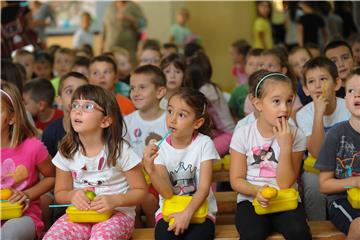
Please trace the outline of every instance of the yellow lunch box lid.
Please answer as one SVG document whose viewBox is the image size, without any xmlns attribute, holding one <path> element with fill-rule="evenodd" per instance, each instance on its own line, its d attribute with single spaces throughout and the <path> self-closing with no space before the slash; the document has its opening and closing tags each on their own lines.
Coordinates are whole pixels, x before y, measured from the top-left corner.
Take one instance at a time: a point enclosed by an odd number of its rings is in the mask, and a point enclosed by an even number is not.
<svg viewBox="0 0 360 240">
<path fill-rule="evenodd" d="M 23 205 L 18 203 L 4 202 L 0 202 L 0 208 L 1 216 L 1 220 L 7 220 L 9 219 L 21 217 L 23 213 Z"/>
<path fill-rule="evenodd" d="M 108 219 L 112 216 L 113 212 L 111 211 L 107 211 L 103 213 L 100 213 L 96 211 L 92 210 L 84 210 L 86 211 L 79 210 L 74 206 L 70 206 L 66 209 L 66 213 L 68 217 L 70 222 L 100 222 L 104 221 Z"/>
<path fill-rule="evenodd" d="M 360 209 L 360 188 L 359 188 L 354 187 L 347 190 L 347 198 L 353 208 Z"/>
</svg>

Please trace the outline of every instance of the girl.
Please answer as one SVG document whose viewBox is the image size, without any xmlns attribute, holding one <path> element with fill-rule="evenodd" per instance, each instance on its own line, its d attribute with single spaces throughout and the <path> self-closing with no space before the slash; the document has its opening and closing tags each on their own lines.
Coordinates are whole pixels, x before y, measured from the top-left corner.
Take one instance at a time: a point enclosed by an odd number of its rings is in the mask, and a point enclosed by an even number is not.
<svg viewBox="0 0 360 240">
<path fill-rule="evenodd" d="M 214 134 L 213 139 L 216 149 L 221 157 L 228 153 L 229 148 L 229 144 L 231 140 L 232 133 L 234 129 L 235 125 L 228 106 L 222 92 L 218 86 L 211 81 L 212 71 L 211 64 L 207 56 L 204 53 L 200 52 L 191 57 L 188 60 L 188 64 L 186 74 L 186 85 L 200 91 L 205 95 L 209 102 L 209 113 L 211 117 L 215 124 L 214 129 Z"/>
<path fill-rule="evenodd" d="M 147 191 L 146 184 L 139 165 L 140 160 L 124 140 L 123 135 L 123 119 L 114 96 L 100 87 L 92 85 L 84 85 L 75 90 L 72 100 L 70 115 L 71 128 L 60 142 L 59 151 L 52 160 L 56 167 L 55 198 L 59 204 L 71 203 L 80 210 L 95 210 L 99 212 L 114 210 L 113 216 L 106 221 L 94 224 L 70 223 L 66 214 L 59 218 L 46 234 L 44 239 L 100 239 L 129 239 L 133 230 L 135 214 L 135 205 L 140 203 Z M 85 195 L 85 190 L 93 190 L 97 195 L 92 202 Z"/>
<path fill-rule="evenodd" d="M 208 105 L 206 97 L 201 93 L 193 89 L 185 88 L 180 90 L 170 97 L 169 101 L 167 117 L 167 127 L 172 129 L 171 133 L 162 144 L 159 149 L 156 145 L 150 144 L 146 147 L 144 155 L 144 165 L 151 178 L 153 184 L 160 195 L 160 207 L 156 214 L 157 224 L 155 228 L 155 239 L 178 239 L 180 234 L 180 239 L 214 239 L 215 223 L 215 215 L 217 211 L 216 201 L 210 188 L 212 176 L 212 161 L 220 158 L 211 139 L 207 136 L 211 129 L 209 116 L 207 112 Z M 170 226 L 162 218 L 162 208 L 164 199 L 169 199 L 174 195 L 189 195 L 194 197 L 184 211 L 176 213 L 171 216 L 176 221 Z M 204 223 L 200 224 L 189 224 L 190 220 L 193 214 L 205 201 L 208 201 L 208 217 Z"/>
<path fill-rule="evenodd" d="M 280 232 L 287 239 L 311 239 L 303 208 L 299 202 L 297 209 L 274 214 L 257 215 L 251 202 L 256 198 L 263 207 L 267 207 L 269 201 L 260 194 L 263 187 L 269 185 L 280 189 L 289 188 L 294 185 L 299 174 L 303 155 L 306 148 L 306 140 L 304 134 L 295 127 L 289 125 L 287 121 L 290 115 L 295 94 L 295 85 L 285 74 L 265 71 L 259 78 L 255 88 L 252 93 L 254 97 L 253 101 L 259 115 L 256 121 L 235 130 L 230 146 L 231 152 L 230 182 L 234 190 L 238 192 L 237 202 L 236 225 L 242 239 L 266 239 L 269 234 L 274 231 Z"/>
<path fill-rule="evenodd" d="M 253 47 L 258 48 L 269 49 L 273 47 L 272 33 L 271 24 L 269 19 L 270 19 L 272 9 L 271 8 L 271 2 L 269 1 L 257 1 L 256 4 L 257 18 L 255 19 L 254 26 L 254 43 Z"/>
<path fill-rule="evenodd" d="M 40 236 L 44 225 L 41 219 L 41 212 L 39 200 L 40 196 L 50 190 L 54 184 L 55 169 L 51 163 L 48 152 L 42 142 L 36 138 L 36 130 L 29 122 L 26 116 L 25 108 L 22 104 L 22 98 L 15 86 L 7 82 L 1 81 L 1 179 L 1 189 L 10 188 L 12 192 L 11 198 L 7 199 L 11 202 L 17 202 L 24 205 L 22 217 L 8 220 L 1 225 L 1 235 L 3 239 L 33 239 Z M 38 177 L 40 172 L 44 176 L 41 181 Z"/>
<path fill-rule="evenodd" d="M 161 70 L 163 71 L 166 76 L 167 84 L 166 82 L 167 91 L 166 95 L 163 97 L 160 103 L 160 107 L 165 110 L 167 109 L 168 101 L 169 97 L 175 92 L 184 86 L 184 82 L 185 70 L 186 65 L 185 60 L 183 56 L 175 53 L 174 53 L 162 59 L 160 66 Z"/>
</svg>

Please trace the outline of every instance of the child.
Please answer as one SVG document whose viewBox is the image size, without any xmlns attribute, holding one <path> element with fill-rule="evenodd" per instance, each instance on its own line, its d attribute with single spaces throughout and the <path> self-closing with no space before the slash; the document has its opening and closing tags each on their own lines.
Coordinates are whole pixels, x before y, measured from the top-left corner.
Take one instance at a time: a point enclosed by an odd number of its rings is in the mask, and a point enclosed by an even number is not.
<svg viewBox="0 0 360 240">
<path fill-rule="evenodd" d="M 149 64 L 159 67 L 160 67 L 161 55 L 160 49 L 159 49 L 155 47 L 144 47 L 142 51 L 140 52 L 139 57 L 139 66 L 141 66 Z"/>
<path fill-rule="evenodd" d="M 115 92 L 127 97 L 129 96 L 130 90 L 130 85 L 129 87 L 130 79 L 130 74 L 132 69 L 132 65 L 130 61 L 130 55 L 128 51 L 126 49 L 118 47 L 115 47 L 113 50 L 114 60 L 116 61 L 118 72 L 118 80 L 115 85 Z"/>
<path fill-rule="evenodd" d="M 37 52 L 35 53 L 34 68 L 34 72 L 37 77 L 40 78 L 46 79 L 50 81 L 53 77 L 52 71 L 53 65 L 53 60 L 49 54 L 45 52 Z"/>
<path fill-rule="evenodd" d="M 350 71 L 355 65 L 353 54 L 351 47 L 348 43 L 342 40 L 331 41 L 325 48 L 324 51 L 324 55 L 328 58 L 335 63 L 340 79 L 344 80 L 350 72 Z M 340 89 L 337 93 L 337 96 L 340 97 L 344 98 L 345 94 L 345 90 L 343 86 L 342 85 Z"/>
<path fill-rule="evenodd" d="M 154 141 L 159 141 L 162 137 L 168 131 L 166 125 L 166 114 L 160 107 L 159 103 L 166 93 L 166 78 L 159 68 L 151 65 L 144 65 L 134 70 L 131 76 L 130 83 L 131 89 L 130 96 L 137 110 L 125 117 L 125 121 L 130 139 L 131 146 L 141 159 L 143 156 L 145 146 Z M 147 227 L 153 227 L 155 224 L 154 215 L 158 207 L 158 195 L 156 191 L 154 192 L 152 187 L 150 185 L 150 191 L 142 205 L 137 207 L 138 216 L 137 227 L 141 227 L 140 214 L 141 208 L 147 217 Z"/>
<path fill-rule="evenodd" d="M 246 60 L 246 56 L 251 47 L 246 40 L 242 39 L 235 41 L 232 45 L 231 49 L 231 53 L 233 65 L 231 71 L 232 75 L 236 78 L 236 85 L 240 85 L 247 84 L 248 76 L 245 71 Z"/>
<path fill-rule="evenodd" d="M 360 68 L 355 68 L 345 80 L 346 95 L 345 97 L 346 105 L 351 114 L 349 121 L 342 122 L 330 130 L 326 136 L 318 157 L 315 167 L 321 170 L 319 178 L 320 182 L 320 191 L 327 195 L 327 206 L 329 218 L 338 229 L 347 235 L 347 239 L 360 239 L 360 209 L 356 209 L 351 206 L 346 198 L 346 190 L 349 186 L 360 188 L 360 167 L 359 163 L 360 141 L 360 113 L 359 109 L 360 97 Z"/>
<path fill-rule="evenodd" d="M 296 187 L 296 180 L 299 175 L 303 156 L 306 146 L 305 138 L 302 132 L 295 127 L 288 124 L 296 89 L 295 83 L 284 74 L 265 71 L 259 77 L 255 88 L 252 93 L 254 97 L 254 104 L 259 114 L 258 120 L 235 130 L 230 147 L 231 158 L 230 177 L 231 185 L 234 191 L 238 192 L 236 219 L 236 227 L 242 239 L 266 239 L 274 231 L 281 233 L 287 239 L 311 239 L 311 235 L 307 224 L 304 209 L 299 201 L 297 209 L 271 214 L 257 215 L 252 204 L 255 197 L 263 207 L 268 207 L 268 200 L 261 195 L 261 190 L 268 185 L 280 189 Z"/>
<path fill-rule="evenodd" d="M 213 161 L 219 159 L 219 156 L 215 149 L 214 144 L 208 136 L 211 130 L 210 116 L 208 114 L 208 103 L 206 97 L 198 91 L 187 88 L 183 88 L 170 97 L 166 120 L 168 128 L 172 129 L 171 133 L 159 147 L 153 144 L 148 145 L 144 154 L 144 164 L 154 186 L 160 194 L 160 207 L 156 214 L 157 223 L 155 229 L 155 239 L 214 239 L 215 225 L 215 215 L 217 211 L 216 201 L 211 189 L 212 169 Z M 171 214 L 175 221 L 171 226 L 163 220 L 162 211 L 163 201 L 172 197 L 174 195 L 187 195 L 192 196 L 192 199 L 187 207 L 181 212 Z M 193 214 L 205 201 L 208 201 L 208 211 L 206 221 L 201 224 L 189 224 L 191 218 Z"/>
<path fill-rule="evenodd" d="M 76 72 L 80 73 L 86 77 L 87 78 L 89 77 L 89 73 L 90 59 L 87 57 L 81 56 L 77 56 L 75 59 L 75 60 L 74 64 L 72 68 L 72 72 Z"/>
<path fill-rule="evenodd" d="M 163 110 L 167 110 L 168 100 L 171 95 L 182 87 L 184 86 L 184 81 L 186 66 L 185 58 L 181 55 L 174 53 L 163 58 L 160 65 L 160 69 L 162 70 L 166 77 L 166 86 L 167 90 L 166 95 L 162 98 L 160 102 L 160 106 Z"/>
<path fill-rule="evenodd" d="M 58 49 L 57 49 L 54 55 L 54 72 L 55 78 L 52 79 L 51 82 L 54 88 L 56 94 L 58 93 L 59 79 L 67 73 L 70 72 L 73 66 L 75 59 L 75 53 L 76 52 L 71 49 L 67 48 L 60 48 Z"/>
<path fill-rule="evenodd" d="M 174 53 L 178 54 L 179 52 L 178 46 L 176 44 L 172 43 L 164 43 L 162 49 L 162 53 L 163 57 L 165 57 L 169 55 Z"/>
<path fill-rule="evenodd" d="M 355 34 L 349 39 L 352 49 L 352 53 L 353 51 L 355 65 L 360 66 L 360 34 Z"/>
<path fill-rule="evenodd" d="M 44 225 L 41 216 L 41 211 L 39 203 L 39 197 L 51 189 L 54 185 L 55 169 L 51 163 L 50 158 L 45 146 L 36 137 L 36 130 L 27 119 L 21 96 L 15 86 L 1 80 L 1 184 L 1 189 L 10 188 L 12 191 L 12 195 L 8 200 L 13 203 L 17 202 L 24 205 L 23 216 L 19 218 L 14 218 L 1 223 L 1 235 L 2 239 L 34 239 L 41 236 L 42 230 Z M 40 172 L 43 177 L 40 181 L 39 177 Z"/>
<path fill-rule="evenodd" d="M 272 32 L 270 20 L 271 11 L 272 11 L 271 7 L 271 3 L 267 1 L 257 1 L 256 4 L 257 18 L 255 19 L 254 26 L 254 41 L 253 48 L 271 49 L 273 46 Z"/>
<path fill-rule="evenodd" d="M 55 199 L 60 204 L 73 204 L 78 210 L 94 210 L 98 212 L 114 211 L 112 217 L 105 221 L 93 224 L 79 223 L 70 222 L 66 214 L 59 218 L 45 235 L 44 239 L 122 239 L 129 239 L 132 234 L 135 216 L 134 205 L 141 203 L 146 191 L 146 184 L 139 164 L 141 160 L 132 150 L 123 138 L 123 120 L 118 105 L 114 96 L 103 88 L 92 85 L 85 85 L 78 88 L 72 97 L 70 116 L 71 126 L 68 133 L 61 141 L 59 151 L 52 160 L 57 169 L 55 189 Z M 85 192 L 90 190 L 96 193 L 96 197 L 91 201 L 86 197 Z"/>
<path fill-rule="evenodd" d="M 246 115 L 244 111 L 245 104 L 249 97 L 251 97 L 249 93 L 249 88 L 248 84 L 244 84 L 244 85 L 237 86 L 232 93 L 230 99 L 228 103 L 232 116 L 235 121 L 235 122 L 241 119 Z M 260 59 L 263 49 L 255 49 L 257 48 L 249 50 L 249 51 L 246 56 L 245 63 L 245 73 L 247 76 L 247 78 L 257 70 L 260 64 Z M 248 113 L 252 111 L 247 109 Z M 250 108 L 253 109 L 253 107 Z"/>
<path fill-rule="evenodd" d="M 303 86 L 305 94 L 311 97 L 313 101 L 306 105 L 296 113 L 296 117 L 299 128 L 304 132 L 307 139 L 307 150 L 312 157 L 317 158 L 326 132 L 338 123 L 349 119 L 350 114 L 346 108 L 344 99 L 336 97 L 335 92 L 341 87 L 341 80 L 338 75 L 336 66 L 330 59 L 323 57 L 318 57 L 308 61 L 304 66 L 304 79 Z M 306 171 L 304 171 L 302 178 L 304 190 L 304 197 L 306 213 L 309 220 L 326 220 L 326 209 L 325 196 L 321 195 L 319 191 L 319 185 L 318 174 Z"/>
<path fill-rule="evenodd" d="M 112 57 L 105 55 L 99 55 L 91 60 L 89 70 L 90 72 L 89 83 L 100 86 L 109 91 L 113 93 L 115 92 L 115 84 L 117 80 L 117 67 L 115 62 Z M 131 113 L 135 110 L 133 103 L 127 98 L 119 94 L 115 94 L 116 99 L 120 108 L 122 114 L 125 116 Z"/>
<path fill-rule="evenodd" d="M 85 12 L 82 13 L 80 17 L 80 27 L 75 33 L 73 39 L 73 48 L 78 49 L 83 45 L 86 44 L 93 45 L 93 35 L 90 30 L 92 18 L 90 14 L 90 13 L 85 11 Z"/>
<path fill-rule="evenodd" d="M 213 140 L 216 148 L 218 152 L 221 157 L 228 153 L 229 148 L 229 144 L 231 140 L 232 133 L 234 129 L 235 125 L 223 94 L 219 87 L 211 81 L 212 73 L 212 69 L 210 61 L 206 55 L 202 52 L 198 52 L 198 53 L 188 59 L 188 65 L 186 71 L 186 81 L 188 81 L 185 85 L 193 88 L 200 91 L 205 95 L 209 102 L 209 113 L 211 117 L 214 122 L 214 133 Z"/>
<path fill-rule="evenodd" d="M 21 49 L 17 50 L 14 58 L 14 62 L 17 63 L 21 64 L 25 69 L 26 71 L 26 80 L 24 81 L 29 81 L 33 78 L 34 68 L 34 55 L 30 52 L 24 49 Z"/>
<path fill-rule="evenodd" d="M 169 42 L 171 43 L 175 43 L 178 47 L 182 49 L 185 45 L 186 44 L 188 39 L 191 35 L 191 31 L 186 25 L 190 17 L 189 11 L 185 8 L 182 8 L 177 11 L 176 18 L 176 23 L 171 26 L 170 31 L 170 37 Z"/>
<path fill-rule="evenodd" d="M 304 83 L 303 76 L 303 67 L 306 62 L 312 58 L 311 54 L 309 50 L 303 47 L 293 47 L 289 53 L 288 58 L 289 63 L 292 68 L 297 79 L 297 93 L 300 99 L 302 105 L 306 105 L 308 103 L 312 101 L 311 97 L 305 95 L 303 91 L 302 84 L 303 81 Z"/>
<path fill-rule="evenodd" d="M 314 43 L 308 42 L 310 43 L 305 44 L 304 46 L 311 54 L 312 58 L 318 57 L 321 56 L 321 51 L 319 45 Z"/>
<path fill-rule="evenodd" d="M 63 112 L 57 108 L 53 108 L 54 96 L 55 96 L 54 89 L 50 82 L 45 79 L 35 79 L 25 84 L 23 90 L 23 97 L 26 110 L 30 112 L 34 118 L 36 128 L 43 130 L 51 123 L 57 119 L 63 116 Z"/>
</svg>

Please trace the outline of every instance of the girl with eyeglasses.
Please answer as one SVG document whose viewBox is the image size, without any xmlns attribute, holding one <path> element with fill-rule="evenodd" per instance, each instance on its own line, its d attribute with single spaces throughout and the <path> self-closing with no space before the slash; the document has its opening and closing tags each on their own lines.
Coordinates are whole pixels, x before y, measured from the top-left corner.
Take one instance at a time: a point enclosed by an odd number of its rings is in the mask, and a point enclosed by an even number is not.
<svg viewBox="0 0 360 240">
<path fill-rule="evenodd" d="M 135 210 L 135 205 L 140 204 L 147 191 L 146 183 L 139 164 L 141 160 L 132 150 L 124 138 L 125 129 L 122 116 L 115 98 L 111 93 L 98 86 L 90 85 L 85 85 L 78 88 L 74 93 L 71 104 L 70 119 L 71 127 L 60 143 L 59 151 L 52 160 L 56 168 L 55 197 L 59 204 L 71 204 L 80 210 L 94 210 L 100 213 L 111 210 L 114 214 L 108 220 L 94 224 L 70 222 L 66 214 L 59 218 L 45 235 L 44 239 L 126 239 L 130 238 L 134 228 Z M 95 192 L 96 196 L 91 202 L 85 194 L 86 190 Z"/>
</svg>

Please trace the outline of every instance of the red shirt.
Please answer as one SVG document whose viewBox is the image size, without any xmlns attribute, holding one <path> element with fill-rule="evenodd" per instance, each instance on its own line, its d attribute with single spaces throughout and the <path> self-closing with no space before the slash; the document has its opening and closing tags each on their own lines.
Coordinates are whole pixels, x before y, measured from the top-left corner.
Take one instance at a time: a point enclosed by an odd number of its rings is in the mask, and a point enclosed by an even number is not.
<svg viewBox="0 0 360 240">
<path fill-rule="evenodd" d="M 34 120 L 36 128 L 43 130 L 54 121 L 59 118 L 63 116 L 63 111 L 58 109 L 53 109 L 55 110 L 53 115 L 51 119 L 52 120 L 50 120 L 46 122 L 42 122 L 39 120 L 35 118 Z"/>
</svg>

